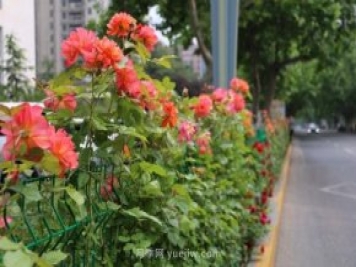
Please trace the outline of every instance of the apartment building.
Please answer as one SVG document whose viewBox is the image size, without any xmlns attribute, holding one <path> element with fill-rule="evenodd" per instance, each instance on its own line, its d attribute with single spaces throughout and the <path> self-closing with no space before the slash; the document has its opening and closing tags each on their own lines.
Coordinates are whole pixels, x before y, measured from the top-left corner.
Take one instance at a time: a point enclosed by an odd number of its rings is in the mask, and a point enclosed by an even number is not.
<svg viewBox="0 0 356 267">
<path fill-rule="evenodd" d="M 24 74 L 32 81 L 35 76 L 36 61 L 35 46 L 35 5 L 34 0 L 0 0 L 0 61 L 1 65 L 6 60 L 7 56 L 5 49 L 6 35 L 12 35 L 16 38 L 16 42 L 19 47 L 24 50 L 24 53 L 27 60 L 26 65 L 32 68 L 25 71 Z M 6 78 L 0 71 L 0 83 L 4 83 Z"/>
<path fill-rule="evenodd" d="M 46 72 L 51 71 L 54 73 L 60 73 L 64 68 L 63 60 L 61 54 L 61 42 L 67 37 L 70 32 L 78 27 L 83 27 L 91 20 L 96 20 L 98 17 L 98 11 L 106 9 L 110 3 L 110 0 L 35 0 L 36 8 L 36 36 L 37 60 L 37 75 L 41 76 Z"/>
</svg>

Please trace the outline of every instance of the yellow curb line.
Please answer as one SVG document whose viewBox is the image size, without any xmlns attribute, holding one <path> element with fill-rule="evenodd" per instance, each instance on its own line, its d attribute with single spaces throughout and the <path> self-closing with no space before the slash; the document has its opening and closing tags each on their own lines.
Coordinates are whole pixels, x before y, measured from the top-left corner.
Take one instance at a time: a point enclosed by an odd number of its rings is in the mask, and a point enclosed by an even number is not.
<svg viewBox="0 0 356 267">
<path fill-rule="evenodd" d="M 286 156 L 284 161 L 280 178 L 281 183 L 277 195 L 275 199 L 277 208 L 276 223 L 271 227 L 268 240 L 264 245 L 265 251 L 261 256 L 261 257 L 256 264 L 256 267 L 273 267 L 275 262 L 275 258 L 277 245 L 280 229 L 282 214 L 281 216 L 284 201 L 285 197 L 286 188 L 289 176 L 292 145 L 290 144 L 287 150 Z"/>
</svg>

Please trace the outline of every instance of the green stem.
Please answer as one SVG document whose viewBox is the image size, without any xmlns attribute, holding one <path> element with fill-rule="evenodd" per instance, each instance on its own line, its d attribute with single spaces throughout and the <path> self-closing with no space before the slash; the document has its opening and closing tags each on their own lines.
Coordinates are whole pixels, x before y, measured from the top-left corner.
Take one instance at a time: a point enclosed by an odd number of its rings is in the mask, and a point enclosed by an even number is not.
<svg viewBox="0 0 356 267">
<path fill-rule="evenodd" d="M 94 80 L 95 76 L 92 72 L 91 79 L 91 96 L 90 107 L 89 118 L 88 122 L 89 124 L 87 140 L 86 144 L 86 148 L 90 148 L 90 151 L 87 164 L 87 172 L 89 175 L 89 180 L 86 188 L 87 202 L 87 207 L 89 210 L 89 225 L 87 229 L 88 233 L 87 234 L 88 239 L 86 245 L 86 258 L 90 260 L 91 254 L 92 243 L 91 238 L 91 234 L 89 234 L 95 227 L 92 225 L 94 224 L 93 217 L 93 201 L 92 197 L 93 185 L 93 174 L 91 170 L 91 162 L 93 155 L 93 125 L 94 105 L 95 101 L 94 92 Z"/>
</svg>

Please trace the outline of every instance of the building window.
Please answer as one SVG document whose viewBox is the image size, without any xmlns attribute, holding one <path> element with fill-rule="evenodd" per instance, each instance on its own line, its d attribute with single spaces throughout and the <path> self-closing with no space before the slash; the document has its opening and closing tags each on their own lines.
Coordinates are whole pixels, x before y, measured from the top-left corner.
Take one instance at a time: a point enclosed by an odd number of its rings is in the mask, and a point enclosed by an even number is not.
<svg viewBox="0 0 356 267">
<path fill-rule="evenodd" d="M 62 19 L 66 19 L 66 13 L 64 12 L 62 12 Z"/>
<path fill-rule="evenodd" d="M 69 3 L 82 3 L 82 0 L 69 0 Z"/>
<path fill-rule="evenodd" d="M 66 31 L 66 24 L 62 24 L 62 30 L 65 31 Z"/>
<path fill-rule="evenodd" d="M 92 8 L 88 8 L 88 14 L 91 15 L 92 13 Z"/>
<path fill-rule="evenodd" d="M 66 0 L 62 0 L 62 6 L 65 6 L 66 4 Z"/>
<path fill-rule="evenodd" d="M 53 31 L 54 27 L 54 23 L 52 21 L 50 24 L 50 29 L 52 29 Z"/>
<path fill-rule="evenodd" d="M 50 0 L 50 4 L 53 5 L 54 4 L 54 0 Z"/>
<path fill-rule="evenodd" d="M 79 27 L 83 27 L 82 26 L 81 24 L 70 24 L 69 27 L 69 31 L 72 31 Z"/>
<path fill-rule="evenodd" d="M 0 0 L 0 9 L 2 9 L 2 0 Z"/>
<path fill-rule="evenodd" d="M 81 20 L 83 16 L 81 12 L 70 12 L 69 15 L 70 19 L 73 20 Z"/>
<path fill-rule="evenodd" d="M 54 15 L 54 11 L 52 10 L 50 10 L 50 16 L 53 17 Z"/>
<path fill-rule="evenodd" d="M 55 54 L 54 51 L 54 47 L 51 47 L 51 54 L 54 55 Z"/>
</svg>

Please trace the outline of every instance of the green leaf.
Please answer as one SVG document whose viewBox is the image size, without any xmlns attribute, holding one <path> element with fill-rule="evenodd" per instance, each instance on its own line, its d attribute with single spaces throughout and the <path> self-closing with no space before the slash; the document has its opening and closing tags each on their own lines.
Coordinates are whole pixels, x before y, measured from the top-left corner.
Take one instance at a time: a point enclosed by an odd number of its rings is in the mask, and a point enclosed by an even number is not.
<svg viewBox="0 0 356 267">
<path fill-rule="evenodd" d="M 118 210 L 122 207 L 121 206 L 113 202 L 109 201 L 108 203 L 107 201 L 107 205 L 110 210 Z"/>
<path fill-rule="evenodd" d="M 165 130 L 164 129 L 160 127 L 156 127 L 144 126 L 144 129 L 148 132 L 154 134 L 161 134 L 165 132 Z"/>
<path fill-rule="evenodd" d="M 179 227 L 179 222 L 177 218 L 169 218 L 167 219 L 169 224 L 174 227 L 177 228 Z"/>
<path fill-rule="evenodd" d="M 100 85 L 95 86 L 95 92 L 98 94 L 104 93 L 106 90 L 107 92 L 110 85 L 110 84 L 106 82 L 102 82 L 100 83 L 98 84 Z"/>
<path fill-rule="evenodd" d="M 172 198 L 169 200 L 169 204 L 172 204 L 177 207 L 184 213 L 186 214 L 189 210 L 190 206 L 188 205 L 190 204 L 187 199 L 180 197 L 176 196 L 178 197 Z"/>
<path fill-rule="evenodd" d="M 127 49 L 128 48 L 135 48 L 135 47 L 134 43 L 131 42 L 127 40 L 124 40 L 123 47 L 123 48 Z"/>
<path fill-rule="evenodd" d="M 136 132 L 136 129 L 133 127 L 128 127 L 121 125 L 116 127 L 119 130 L 120 134 L 126 135 L 138 138 L 142 141 L 145 142 L 147 142 L 147 138 L 144 136 Z"/>
<path fill-rule="evenodd" d="M 40 201 L 43 198 L 39 190 L 38 185 L 37 183 L 28 183 L 30 184 L 26 184 L 18 190 L 25 196 L 27 204 L 28 203 Z"/>
<path fill-rule="evenodd" d="M 42 257 L 45 261 L 53 265 L 55 265 L 59 263 L 65 259 L 67 258 L 67 254 L 64 253 L 59 250 L 55 250 L 57 251 L 51 251 L 43 254 Z"/>
<path fill-rule="evenodd" d="M 72 85 L 62 85 L 64 86 L 60 86 L 52 88 L 51 87 L 51 91 L 52 91 L 56 94 L 54 95 L 62 96 L 68 94 L 74 93 L 76 91 L 76 87 Z"/>
<path fill-rule="evenodd" d="M 22 244 L 18 243 L 16 243 L 12 241 L 5 236 L 4 236 L 0 238 L 0 250 L 17 250 L 21 248 L 22 246 Z"/>
<path fill-rule="evenodd" d="M 76 190 L 72 187 L 66 187 L 65 189 L 67 193 L 77 204 L 78 205 L 80 206 L 84 204 L 85 202 L 85 196 L 83 194 Z"/>
<path fill-rule="evenodd" d="M 191 230 L 194 225 L 193 224 L 190 219 L 186 216 L 182 216 L 181 220 L 180 221 L 179 226 L 180 230 L 187 233 Z"/>
<path fill-rule="evenodd" d="M 174 245 L 178 245 L 180 243 L 180 239 L 181 239 L 178 233 L 174 232 L 169 232 L 167 235 L 169 241 Z"/>
<path fill-rule="evenodd" d="M 89 173 L 83 172 L 81 172 L 78 177 L 78 188 L 82 188 L 85 187 L 85 186 L 88 182 L 90 178 L 88 174 Z"/>
<path fill-rule="evenodd" d="M 101 119 L 95 116 L 93 116 L 92 119 L 93 125 L 95 129 L 100 130 L 105 130 L 103 131 L 107 130 L 107 128 L 105 122 Z"/>
<path fill-rule="evenodd" d="M 169 145 L 173 147 L 176 146 L 177 142 L 175 138 L 174 139 L 171 133 L 167 131 L 166 135 L 168 143 L 169 143 Z"/>
<path fill-rule="evenodd" d="M 131 236 L 131 240 L 135 241 L 139 241 L 145 238 L 145 235 L 141 232 L 134 234 Z"/>
<path fill-rule="evenodd" d="M 74 215 L 76 215 L 76 219 L 78 220 L 82 220 L 86 218 L 88 214 L 87 207 L 86 209 L 85 205 L 80 205 L 78 209 L 79 212 Z"/>
<path fill-rule="evenodd" d="M 55 88 L 60 86 L 65 85 L 71 84 L 70 76 L 72 71 L 73 74 L 73 71 L 69 70 L 62 72 L 54 78 L 49 82 L 50 86 L 50 88 Z"/>
<path fill-rule="evenodd" d="M 118 239 L 119 241 L 123 242 L 127 243 L 126 242 L 130 241 L 131 238 L 128 236 L 119 236 Z"/>
<path fill-rule="evenodd" d="M 38 256 L 35 260 L 36 265 L 39 267 L 53 267 L 53 265 L 52 265 L 43 259 L 39 257 Z"/>
<path fill-rule="evenodd" d="M 129 210 L 124 210 L 123 213 L 136 218 L 139 219 L 148 219 L 157 224 L 161 226 L 162 226 L 162 223 L 157 217 L 150 215 L 144 211 L 143 211 L 137 207 Z"/>
<path fill-rule="evenodd" d="M 172 68 L 171 59 L 173 59 L 177 58 L 176 56 L 172 55 L 168 55 L 157 59 L 154 59 L 151 61 L 158 65 L 162 66 L 166 68 Z"/>
<path fill-rule="evenodd" d="M 189 194 L 185 186 L 180 184 L 174 184 L 172 188 L 172 192 L 177 195 L 184 196 L 186 197 L 187 195 L 189 198 Z"/>
<path fill-rule="evenodd" d="M 162 85 L 164 86 L 166 91 L 173 91 L 175 87 L 175 84 L 176 83 L 172 82 L 170 78 L 166 76 L 167 77 L 164 77 L 162 81 Z"/>
<path fill-rule="evenodd" d="M 158 181 L 156 180 L 157 181 L 152 181 L 148 184 L 143 187 L 143 191 L 146 195 L 153 196 L 163 196 L 163 194 L 161 190 L 161 187 Z"/>
<path fill-rule="evenodd" d="M 80 67 L 76 68 L 75 68 L 71 70 L 72 73 L 71 74 L 76 78 L 80 80 L 82 80 L 87 74 L 87 72 L 82 68 L 78 68 Z"/>
<path fill-rule="evenodd" d="M 33 166 L 34 164 L 35 166 L 34 162 L 30 161 L 27 161 L 23 160 L 21 164 L 17 165 L 18 166 L 17 170 L 20 172 L 32 171 L 31 170 L 31 169 Z"/>
<path fill-rule="evenodd" d="M 142 124 L 143 122 L 144 113 L 143 113 L 142 109 L 132 102 L 127 100 L 128 99 L 119 99 L 117 107 L 117 111 L 121 118 L 123 123 L 128 126 L 132 126 L 136 127 Z"/>
<path fill-rule="evenodd" d="M 59 175 L 61 171 L 61 168 L 58 159 L 53 155 L 49 153 L 45 153 L 40 163 L 43 169 L 48 172 L 57 175 Z"/>
<path fill-rule="evenodd" d="M 5 253 L 3 260 L 5 267 L 32 267 L 34 263 L 34 261 L 30 255 L 29 255 L 25 252 L 21 250 L 18 250 L 14 251 L 9 251 Z"/>
<path fill-rule="evenodd" d="M 144 45 L 145 44 L 143 44 L 139 42 L 137 42 L 135 46 L 137 52 L 144 63 L 150 58 L 150 53 Z"/>
<path fill-rule="evenodd" d="M 144 161 L 140 163 L 140 166 L 142 170 L 150 173 L 154 173 L 160 176 L 164 177 L 168 174 L 167 173 L 165 169 L 159 165 L 150 163 L 145 161 Z"/>
<path fill-rule="evenodd" d="M 17 166 L 13 163 L 15 162 L 9 161 L 3 161 L 5 162 L 1 162 L 0 165 L 0 169 L 10 169 L 10 170 L 15 168 Z"/>
</svg>

